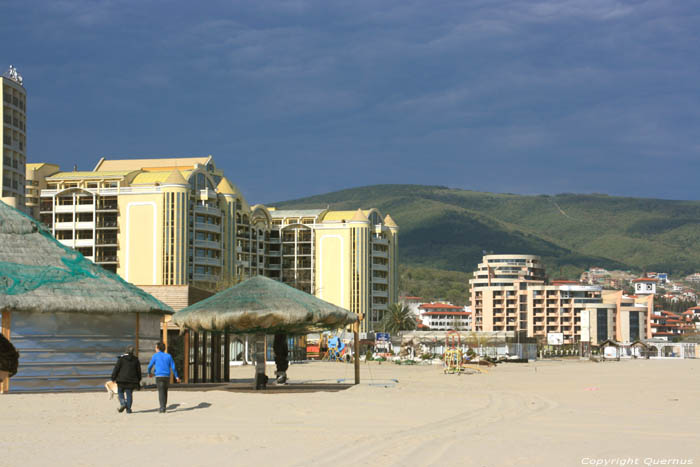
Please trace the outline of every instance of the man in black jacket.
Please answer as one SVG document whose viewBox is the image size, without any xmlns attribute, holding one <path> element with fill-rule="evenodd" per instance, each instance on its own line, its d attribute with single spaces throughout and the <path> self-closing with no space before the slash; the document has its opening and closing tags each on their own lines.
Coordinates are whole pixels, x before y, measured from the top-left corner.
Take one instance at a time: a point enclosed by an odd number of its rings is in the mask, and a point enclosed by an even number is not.
<svg viewBox="0 0 700 467">
<path fill-rule="evenodd" d="M 112 373 L 111 380 L 117 383 L 118 387 L 118 395 L 120 403 L 119 412 L 126 410 L 127 414 L 132 412 L 133 390 L 138 388 L 141 380 L 141 365 L 138 359 L 134 354 L 134 348 L 129 346 L 126 353 L 119 357 Z"/>
<path fill-rule="evenodd" d="M 16 374 L 18 369 L 19 354 L 13 345 L 4 335 L 0 334 L 0 384 L 6 379 Z"/>
</svg>

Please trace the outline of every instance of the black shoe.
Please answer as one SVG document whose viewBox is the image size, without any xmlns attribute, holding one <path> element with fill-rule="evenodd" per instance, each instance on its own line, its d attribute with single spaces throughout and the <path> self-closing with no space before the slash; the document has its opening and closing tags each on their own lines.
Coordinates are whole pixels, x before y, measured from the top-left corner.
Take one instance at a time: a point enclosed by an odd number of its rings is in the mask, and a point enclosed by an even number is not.
<svg viewBox="0 0 700 467">
<path fill-rule="evenodd" d="M 159 408 L 159 413 L 166 413 L 166 409 L 161 408 L 160 410 Z"/>
<path fill-rule="evenodd" d="M 127 407 L 126 412 L 127 414 L 131 414 L 132 412 L 132 410 L 128 408 Z"/>
<path fill-rule="evenodd" d="M 121 405 L 118 409 L 119 414 L 120 413 L 124 412 L 125 409 L 126 411 L 126 407 L 125 405 Z"/>
</svg>

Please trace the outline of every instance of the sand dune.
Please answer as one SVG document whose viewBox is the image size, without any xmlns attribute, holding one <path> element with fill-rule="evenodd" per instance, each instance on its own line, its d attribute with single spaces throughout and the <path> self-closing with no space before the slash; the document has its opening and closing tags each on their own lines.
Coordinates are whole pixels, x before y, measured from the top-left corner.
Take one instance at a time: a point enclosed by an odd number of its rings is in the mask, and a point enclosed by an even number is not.
<svg viewBox="0 0 700 467">
<path fill-rule="evenodd" d="M 700 464 L 700 378 L 700 361 L 632 361 L 596 363 L 575 361 L 501 365 L 481 375 L 444 375 L 438 366 L 363 365 L 363 385 L 338 392 L 264 394 L 215 391 L 170 391 L 171 413 L 157 414 L 157 394 L 152 391 L 136 392 L 133 415 L 117 414 L 116 402 L 103 393 L 33 395 L 7 395 L 0 397 L 0 465 L 16 466 L 39 465 L 65 466 L 86 465 L 335 465 L 467 465 L 490 466 L 519 465 L 578 465 L 599 459 L 638 459 L 638 465 L 662 459 L 692 460 Z M 289 368 L 292 381 L 333 381 L 354 376 L 351 365 L 313 362 Z M 233 378 L 251 377 L 252 368 L 234 368 Z"/>
</svg>

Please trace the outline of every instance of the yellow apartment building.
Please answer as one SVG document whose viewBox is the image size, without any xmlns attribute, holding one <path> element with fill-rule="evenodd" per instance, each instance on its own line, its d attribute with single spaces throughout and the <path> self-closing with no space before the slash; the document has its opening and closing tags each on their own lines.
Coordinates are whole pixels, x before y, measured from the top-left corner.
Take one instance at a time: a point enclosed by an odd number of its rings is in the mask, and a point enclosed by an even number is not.
<svg viewBox="0 0 700 467">
<path fill-rule="evenodd" d="M 39 219 L 39 200 L 42 190 L 47 188 L 46 178 L 61 171 L 58 165 L 43 163 L 26 163 L 25 202 L 27 213 L 36 219 Z"/>
<path fill-rule="evenodd" d="M 0 76 L 0 84 L 3 96 L 2 107 L 0 111 L 2 122 L 0 129 L 0 136 L 2 140 L 3 156 L 2 165 L 0 165 L 0 200 L 21 210 L 25 210 L 25 175 L 27 130 L 26 107 L 26 91 L 24 87 L 22 78 L 14 67 L 10 66 L 9 70 Z"/>
<path fill-rule="evenodd" d="M 608 338 L 622 342 L 630 342 L 637 339 L 650 337 L 648 322 L 649 310 L 653 308 L 653 296 L 639 297 L 626 297 L 619 290 L 603 293 L 602 286 L 581 284 L 575 281 L 554 281 L 549 283 L 540 257 L 532 255 L 485 255 L 470 281 L 471 305 L 474 315 L 473 328 L 478 331 L 518 331 L 546 342 L 549 335 L 561 335 L 564 344 L 574 344 L 580 342 L 598 343 Z"/>
<path fill-rule="evenodd" d="M 350 211 L 334 211 L 326 209 L 291 210 L 279 210 L 269 208 L 272 221 L 267 269 L 268 275 L 351 311 L 364 316 L 361 326 L 361 332 L 370 332 L 376 327 L 388 305 L 398 301 L 398 227 L 389 215 L 383 217 L 377 209 Z"/>
<path fill-rule="evenodd" d="M 79 251 L 88 258 L 137 285 L 188 285 L 211 290 L 223 283 L 231 283 L 236 277 L 263 274 L 265 261 L 264 244 L 265 232 L 269 230 L 270 218 L 265 207 L 250 207 L 235 187 L 216 167 L 210 155 L 206 157 L 115 160 L 100 159 L 93 171 L 47 173 L 51 170 L 45 165 L 32 165 L 32 186 L 42 187 L 39 198 L 39 220 L 47 226 L 61 243 Z"/>
<path fill-rule="evenodd" d="M 239 191 L 215 165 L 211 156 L 206 157 L 100 160 L 93 171 L 63 172 L 52 164 L 29 164 L 26 173 L 30 206 L 40 221 L 48 227 L 60 242 L 175 306 L 188 300 L 189 289 L 172 286 L 188 286 L 205 290 L 222 289 L 243 278 L 263 275 L 279 280 L 364 316 L 362 332 L 370 332 L 381 319 L 388 305 L 398 301 L 398 227 L 388 214 L 384 218 L 378 210 L 334 211 L 323 209 L 293 211 L 248 204 Z"/>
</svg>

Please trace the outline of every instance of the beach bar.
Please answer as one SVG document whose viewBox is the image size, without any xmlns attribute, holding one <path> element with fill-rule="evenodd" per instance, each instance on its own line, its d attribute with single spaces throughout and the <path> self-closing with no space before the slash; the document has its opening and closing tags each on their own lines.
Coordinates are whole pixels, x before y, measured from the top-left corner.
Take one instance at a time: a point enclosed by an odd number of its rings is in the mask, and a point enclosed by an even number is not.
<svg viewBox="0 0 700 467">
<path fill-rule="evenodd" d="M 91 262 L 79 253 L 61 244 L 35 220 L 0 202 L 0 321 L 2 334 L 11 341 L 20 354 L 18 372 L 11 380 L 3 383 L 2 392 L 35 392 L 89 390 L 101 388 L 109 376 L 118 356 L 131 344 L 136 348 L 142 364 L 146 364 L 152 355 L 155 344 L 161 337 L 161 323 L 172 310 L 145 292 Z"/>
</svg>

